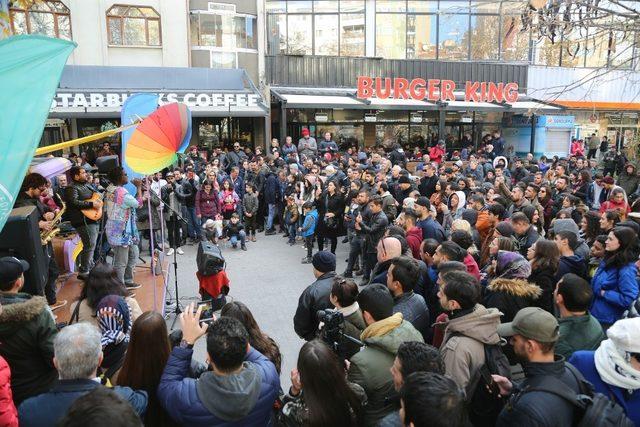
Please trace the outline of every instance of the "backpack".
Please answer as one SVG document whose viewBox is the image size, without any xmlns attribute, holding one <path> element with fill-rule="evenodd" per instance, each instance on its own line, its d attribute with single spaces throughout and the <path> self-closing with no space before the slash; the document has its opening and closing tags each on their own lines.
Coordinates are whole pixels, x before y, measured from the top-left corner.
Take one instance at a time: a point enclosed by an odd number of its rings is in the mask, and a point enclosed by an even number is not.
<svg viewBox="0 0 640 427">
<path fill-rule="evenodd" d="M 485 359 L 485 363 L 478 370 L 472 378 L 467 389 L 467 408 L 470 422 L 476 426 L 481 426 L 494 425 L 506 402 L 500 393 L 493 380 L 491 375 L 495 374 L 510 378 L 511 374 L 510 364 L 500 344 L 492 345 L 483 343 Z"/>
<path fill-rule="evenodd" d="M 634 423 L 629 419 L 621 406 L 603 394 L 595 392 L 593 385 L 583 377 L 581 373 L 571 364 L 567 363 L 565 365 L 577 380 L 580 388 L 580 394 L 576 392 L 559 379 L 551 376 L 545 376 L 534 379 L 520 394 L 536 391 L 554 394 L 569 402 L 576 408 L 573 425 L 577 427 L 633 427 Z"/>
</svg>

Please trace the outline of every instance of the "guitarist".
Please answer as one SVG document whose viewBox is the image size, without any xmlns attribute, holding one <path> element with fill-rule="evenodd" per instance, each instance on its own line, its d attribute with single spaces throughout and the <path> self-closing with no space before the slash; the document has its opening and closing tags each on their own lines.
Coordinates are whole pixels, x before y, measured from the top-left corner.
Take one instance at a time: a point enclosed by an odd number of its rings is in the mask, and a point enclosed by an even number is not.
<svg viewBox="0 0 640 427">
<path fill-rule="evenodd" d="M 88 201 L 96 192 L 89 184 L 89 176 L 84 168 L 77 166 L 73 166 L 68 173 L 71 178 L 71 184 L 66 188 L 64 193 L 67 209 L 66 213 L 69 220 L 78 233 L 83 243 L 83 249 L 78 258 L 79 259 L 78 278 L 85 281 L 94 263 L 94 255 L 99 229 L 99 223 L 85 216 L 82 210 L 87 209 L 102 209 L 102 201 L 98 200 L 94 201 Z"/>
<path fill-rule="evenodd" d="M 48 180 L 38 173 L 30 173 L 25 177 L 19 194 L 14 205 L 15 208 L 27 206 L 35 206 L 40 216 L 38 226 L 41 231 L 50 231 L 52 226 L 51 220 L 54 220 L 54 213 L 49 210 L 40 200 L 40 196 L 47 190 Z M 45 282 L 44 293 L 51 310 L 59 309 L 67 304 L 67 300 L 57 300 L 56 293 L 56 281 L 59 275 L 59 269 L 54 256 L 52 243 L 50 241 L 47 245 L 42 247 L 49 260 L 46 284 Z"/>
</svg>

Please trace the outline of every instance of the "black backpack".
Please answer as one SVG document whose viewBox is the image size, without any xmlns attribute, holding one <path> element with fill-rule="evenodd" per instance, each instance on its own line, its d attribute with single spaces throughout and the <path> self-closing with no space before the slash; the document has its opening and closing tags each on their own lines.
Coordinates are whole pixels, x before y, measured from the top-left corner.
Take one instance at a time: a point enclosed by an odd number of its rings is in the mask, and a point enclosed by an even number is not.
<svg viewBox="0 0 640 427">
<path fill-rule="evenodd" d="M 573 425 L 577 427 L 634 427 L 634 423 L 629 419 L 621 406 L 603 394 L 595 392 L 593 385 L 583 377 L 581 373 L 571 364 L 567 363 L 565 365 L 575 377 L 580 387 L 580 393 L 577 393 L 562 381 L 552 376 L 544 376 L 533 379 L 527 387 L 522 390 L 521 394 L 534 391 L 550 393 L 562 398 L 571 403 L 576 408 Z"/>
<path fill-rule="evenodd" d="M 469 419 L 474 426 L 486 426 L 495 425 L 497 418 L 504 406 L 506 401 L 500 394 L 499 390 L 492 378 L 493 373 L 507 378 L 511 377 L 510 363 L 504 353 L 500 344 L 490 345 L 483 343 L 485 358 L 485 364 L 481 366 L 471 379 L 467 391 L 467 407 Z"/>
</svg>

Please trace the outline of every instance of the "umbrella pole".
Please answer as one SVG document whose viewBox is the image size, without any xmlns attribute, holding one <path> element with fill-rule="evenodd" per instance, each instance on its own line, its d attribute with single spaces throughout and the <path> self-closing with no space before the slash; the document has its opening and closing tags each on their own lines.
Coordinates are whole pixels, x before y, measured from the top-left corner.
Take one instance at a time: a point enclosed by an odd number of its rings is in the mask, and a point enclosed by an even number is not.
<svg viewBox="0 0 640 427">
<path fill-rule="evenodd" d="M 151 197 L 153 197 L 152 190 L 150 186 L 148 175 L 145 176 L 147 192 L 148 192 L 147 205 L 148 210 L 150 239 L 151 261 L 151 271 L 153 279 L 153 302 L 154 311 L 157 311 L 156 290 L 156 285 L 155 266 L 156 262 L 154 257 L 155 249 L 153 221 L 151 201 Z"/>
<path fill-rule="evenodd" d="M 38 148 L 34 154 L 36 156 L 50 153 L 56 151 L 92 142 L 109 137 L 128 129 L 137 126 L 137 122 L 130 125 L 122 126 L 118 128 L 112 129 L 92 135 L 56 144 Z"/>
</svg>

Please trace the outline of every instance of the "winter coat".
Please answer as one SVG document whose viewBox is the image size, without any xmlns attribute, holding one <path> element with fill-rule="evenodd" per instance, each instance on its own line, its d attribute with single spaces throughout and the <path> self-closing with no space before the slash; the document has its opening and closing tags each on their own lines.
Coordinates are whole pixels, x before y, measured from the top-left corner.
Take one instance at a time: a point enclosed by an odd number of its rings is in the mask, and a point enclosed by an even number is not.
<svg viewBox="0 0 640 427">
<path fill-rule="evenodd" d="M 344 314 L 344 326 L 343 333 L 355 339 L 359 340 L 363 330 L 366 328 L 366 324 L 363 318 L 362 312 L 359 308 L 350 314 Z M 343 340 L 342 344 L 345 350 L 345 358 L 349 359 L 361 349 L 359 345 L 350 341 Z M 343 312 L 349 307 L 338 310 Z"/>
<path fill-rule="evenodd" d="M 197 216 L 201 216 L 204 218 L 216 219 L 215 218 L 220 212 L 220 208 L 218 196 L 216 191 L 212 189 L 208 194 L 202 189 L 197 192 L 196 196 L 195 205 L 195 211 Z"/>
<path fill-rule="evenodd" d="M 413 258 L 420 260 L 421 258 L 421 252 L 420 247 L 423 240 L 422 235 L 422 229 L 418 227 L 414 226 L 413 228 L 409 229 L 406 233 L 406 239 L 407 243 L 411 250 Z"/>
<path fill-rule="evenodd" d="M 631 175 L 627 173 L 626 168 L 619 176 L 617 182 L 618 185 L 623 188 L 626 194 L 629 195 L 636 191 L 640 182 L 640 177 L 636 172 L 634 166 L 634 170 Z"/>
<path fill-rule="evenodd" d="M 437 145 L 435 146 L 430 148 L 429 153 L 429 157 L 431 161 L 436 163 L 439 164 L 442 162 L 443 157 L 446 153 L 444 149 Z"/>
<path fill-rule="evenodd" d="M 447 321 L 442 344 L 439 349 L 444 362 L 446 374 L 456 381 L 459 387 L 469 392 L 467 388 L 471 379 L 485 362 L 484 344 L 494 345 L 500 343 L 500 338 L 497 333 L 497 329 L 500 322 L 501 313 L 495 308 L 488 309 L 478 303 L 471 311 L 460 313 Z"/>
<path fill-rule="evenodd" d="M 382 207 L 383 211 L 387 216 L 389 223 L 392 223 L 395 219 L 397 215 L 397 210 L 396 201 L 390 192 L 386 191 L 382 196 Z"/>
<path fill-rule="evenodd" d="M 14 401 L 17 405 L 27 398 L 47 391 L 58 376 L 53 363 L 53 340 L 57 332 L 53 316 L 44 298 L 23 293 L 12 294 L 8 293 L 0 293 L 0 300 L 3 309 L 0 315 L 0 354 L 8 363 L 12 371 L 11 385 Z"/>
<path fill-rule="evenodd" d="M 399 296 L 394 297 L 394 302 L 393 313 L 402 313 L 404 320 L 409 322 L 413 325 L 415 329 L 419 331 L 425 339 L 429 336 L 430 328 L 430 313 L 423 296 L 417 294 L 412 291 L 408 291 Z"/>
<path fill-rule="evenodd" d="M 12 392 L 10 383 L 11 379 L 11 373 L 10 368 L 5 359 L 0 356 L 0 425 L 6 427 L 18 427 L 18 414 L 15 406 L 13 400 Z"/>
<path fill-rule="evenodd" d="M 520 391 L 525 389 L 533 379 L 543 376 L 550 376 L 560 380 L 577 393 L 581 390 L 575 375 L 565 365 L 564 357 L 560 359 L 550 363 L 526 363 L 522 365 L 526 378 L 520 383 L 514 385 L 510 399 L 500 414 L 496 423 L 496 427 L 556 427 L 573 425 L 574 415 L 574 406 L 563 398 L 548 392 L 536 391 L 520 394 Z"/>
<path fill-rule="evenodd" d="M 595 350 L 606 337 L 601 326 L 597 320 L 587 312 L 584 316 L 572 316 L 558 319 L 560 328 L 560 336 L 555 346 L 555 353 L 561 355 L 568 360 L 574 352 L 581 350 Z"/>
<path fill-rule="evenodd" d="M 497 308 L 502 314 L 501 323 L 511 322 L 520 309 L 532 306 L 542 293 L 542 290 L 536 285 L 521 279 L 510 279 L 498 278 L 491 281 L 491 283 L 487 286 L 485 295 L 483 301 L 483 305 L 487 308 Z"/>
<path fill-rule="evenodd" d="M 224 236 L 228 238 L 229 238 L 233 236 L 239 237 L 241 231 L 244 231 L 245 228 L 243 224 L 239 221 L 238 222 L 234 224 L 230 221 L 229 221 L 224 228 L 223 233 Z"/>
<path fill-rule="evenodd" d="M 392 316 L 369 325 L 362 333 L 361 340 L 365 343 L 365 347 L 351 358 L 348 374 L 348 380 L 361 386 L 365 391 L 368 398 L 368 402 L 364 409 L 364 426 L 374 426 L 386 415 L 396 409 L 392 399 L 388 399 L 395 393 L 390 368 L 393 364 L 398 348 L 403 342 L 412 341 L 424 342 L 422 336 L 409 322 L 402 320 L 401 313 L 397 313 Z"/>
<path fill-rule="evenodd" d="M 252 216 L 255 216 L 258 210 L 259 203 L 257 193 L 246 193 L 243 199 L 243 212 L 252 214 Z"/>
<path fill-rule="evenodd" d="M 406 154 L 402 148 L 397 148 L 399 149 L 395 149 L 389 153 L 388 159 L 391 161 L 394 166 L 399 164 L 402 165 L 406 162 Z"/>
<path fill-rule="evenodd" d="M 244 368 L 240 373 L 221 377 L 210 371 L 203 374 L 197 379 L 188 378 L 193 349 L 175 347 L 172 351 L 161 378 L 157 393 L 161 405 L 174 420 L 181 425 L 195 426 L 261 426 L 270 425 L 270 419 L 274 402 L 280 389 L 280 381 L 274 364 L 259 352 L 251 348 L 245 357 Z"/>
<path fill-rule="evenodd" d="M 329 298 L 334 279 L 336 275 L 335 272 L 326 272 L 313 283 L 304 290 L 299 298 L 298 305 L 293 320 L 295 332 L 302 338 L 308 341 L 313 340 L 317 334 L 319 322 L 317 318 L 317 311 L 326 309 L 333 308 Z"/>
<path fill-rule="evenodd" d="M 91 379 L 77 379 L 75 380 L 58 380 L 49 391 L 26 400 L 19 406 L 19 417 L 21 425 L 33 427 L 45 427 L 57 424 L 66 414 L 69 408 L 77 399 L 95 389 L 103 386 L 99 383 Z M 118 386 L 111 388 L 119 397 L 128 402 L 140 417 L 144 417 L 147 408 L 148 398 L 146 391 L 135 391 L 128 387 Z"/>
<path fill-rule="evenodd" d="M 283 197 L 281 196 L 278 181 L 276 176 L 273 172 L 269 172 L 266 177 L 264 188 L 264 195 L 266 204 L 276 204 Z"/>
<path fill-rule="evenodd" d="M 569 361 L 573 366 L 579 370 L 586 380 L 593 384 L 595 392 L 603 394 L 613 400 L 623 408 L 627 416 L 633 421 L 636 426 L 640 426 L 640 389 L 629 391 L 620 387 L 606 383 L 601 378 L 595 365 L 594 351 L 578 351 L 573 354 Z"/>
<path fill-rule="evenodd" d="M 142 205 L 136 210 L 137 226 L 138 230 L 149 230 L 150 223 L 148 214 L 149 210 L 148 201 L 143 201 Z M 152 192 L 148 192 L 151 196 L 150 203 L 151 201 L 151 224 L 154 230 L 160 230 L 160 217 L 158 209 L 160 205 L 161 201 L 157 195 Z M 143 220 L 139 218 L 144 218 Z"/>
<path fill-rule="evenodd" d="M 561 256 L 559 260 L 558 269 L 555 276 L 556 284 L 566 273 L 572 273 L 577 275 L 583 278 L 587 279 L 587 270 L 585 260 L 580 256 L 575 254 L 571 256 Z"/>
<path fill-rule="evenodd" d="M 555 271 L 551 271 L 547 269 L 534 268 L 527 281 L 536 285 L 541 289 L 541 293 L 538 299 L 532 305 L 542 308 L 552 314 L 554 314 L 554 299 L 553 295 L 557 282 L 555 279 Z"/>
<path fill-rule="evenodd" d="M 466 271 L 480 281 L 481 277 L 481 276 L 479 268 L 477 263 L 471 254 L 467 254 L 464 259 L 463 262 L 464 263 L 466 267 Z"/>
<path fill-rule="evenodd" d="M 326 192 L 321 194 L 317 202 L 319 219 L 318 230 L 318 234 L 324 237 L 336 237 L 340 235 L 343 229 L 343 225 L 345 206 L 344 199 L 340 193 L 334 193 L 333 197 Z M 324 216 L 328 213 L 333 213 L 334 217 L 330 220 Z M 327 227 L 327 220 L 332 221 L 335 227 Z"/>
<path fill-rule="evenodd" d="M 605 266 L 605 261 L 602 261 L 595 274 L 591 282 L 594 296 L 590 310 L 591 314 L 602 324 L 613 324 L 622 317 L 622 315 L 638 297 L 639 289 L 636 277 L 637 271 L 636 264 L 632 262 L 620 268 Z M 602 297 L 601 291 L 605 291 Z"/>
<path fill-rule="evenodd" d="M 220 207 L 221 212 L 235 212 L 237 208 L 237 204 L 239 201 L 238 195 L 232 190 L 221 190 L 218 196 Z"/>
<path fill-rule="evenodd" d="M 518 252 L 525 257 L 527 256 L 527 252 L 530 247 L 539 239 L 539 235 L 536 230 L 534 226 L 530 226 L 526 233 L 524 235 L 520 236 L 514 234 L 516 241 Z"/>
<path fill-rule="evenodd" d="M 375 253 L 377 249 L 377 244 L 384 234 L 389 221 L 383 211 L 378 212 L 380 213 L 372 214 L 369 222 L 364 220 L 360 224 L 361 230 L 365 235 L 365 249 L 366 253 Z"/>
<path fill-rule="evenodd" d="M 96 223 L 96 222 L 84 216 L 84 215 L 80 210 L 82 209 L 93 208 L 93 203 L 85 201 L 91 198 L 95 191 L 87 184 L 83 184 L 72 181 L 70 185 L 65 188 L 64 197 L 67 208 L 65 215 L 66 217 L 74 228 L 88 224 Z"/>
<path fill-rule="evenodd" d="M 418 220 L 416 225 L 422 229 L 422 235 L 423 239 L 433 238 L 434 239 L 441 243 L 446 240 L 446 237 L 444 229 L 441 224 L 429 216 L 426 220 Z"/>
</svg>

